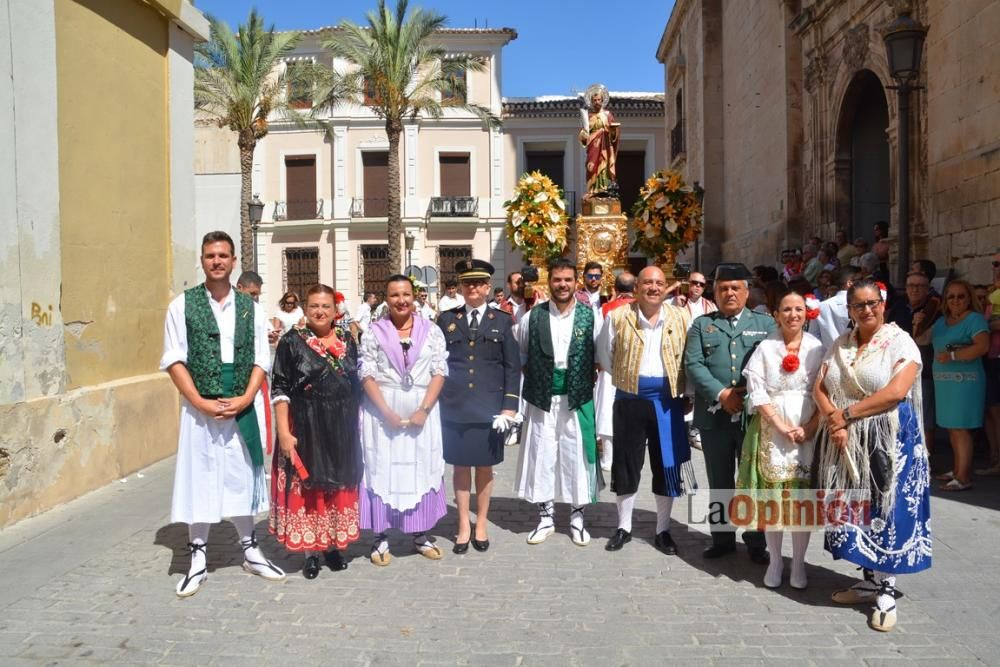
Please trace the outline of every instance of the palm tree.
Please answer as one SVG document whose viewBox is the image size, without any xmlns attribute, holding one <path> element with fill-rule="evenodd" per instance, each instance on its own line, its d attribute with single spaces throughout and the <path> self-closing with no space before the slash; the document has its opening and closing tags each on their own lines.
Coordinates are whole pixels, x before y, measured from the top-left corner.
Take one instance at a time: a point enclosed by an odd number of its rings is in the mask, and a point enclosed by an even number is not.
<svg viewBox="0 0 1000 667">
<path fill-rule="evenodd" d="M 377 10 L 367 13 L 367 25 L 363 27 L 346 20 L 342 21 L 324 46 L 334 58 L 344 59 L 354 66 L 348 73 L 335 77 L 328 94 L 318 93 L 317 108 L 330 108 L 346 100 L 368 105 L 384 122 L 389 145 L 388 160 L 388 236 L 389 262 L 395 271 L 402 269 L 399 143 L 405 120 L 415 120 L 421 116 L 440 118 L 446 106 L 471 111 L 488 126 L 498 126 L 500 122 L 487 108 L 465 102 L 464 72 L 484 71 L 485 65 L 479 60 L 467 57 L 451 57 L 433 38 L 434 33 L 445 25 L 446 18 L 434 12 L 416 8 L 407 15 L 408 0 L 398 0 L 394 13 L 387 8 L 385 0 L 379 0 Z"/>
<path fill-rule="evenodd" d="M 240 253 L 243 271 L 253 269 L 255 251 L 248 207 L 251 197 L 251 175 L 255 145 L 268 131 L 268 116 L 273 113 L 292 113 L 288 106 L 286 73 L 279 66 L 283 58 L 290 54 L 300 40 L 298 32 L 275 32 L 273 25 L 265 31 L 263 18 L 252 8 L 246 23 L 239 26 L 235 36 L 226 23 L 210 16 L 210 41 L 197 47 L 194 91 L 195 107 L 215 120 L 220 128 L 227 127 L 237 134 L 237 142 L 240 154 L 241 186 L 240 224 Z"/>
</svg>

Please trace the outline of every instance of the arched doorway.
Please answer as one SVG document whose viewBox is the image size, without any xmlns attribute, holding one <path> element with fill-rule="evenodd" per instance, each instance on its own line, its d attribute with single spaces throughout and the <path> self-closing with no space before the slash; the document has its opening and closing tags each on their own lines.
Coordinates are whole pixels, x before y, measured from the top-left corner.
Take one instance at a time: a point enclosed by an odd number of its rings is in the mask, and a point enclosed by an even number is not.
<svg viewBox="0 0 1000 667">
<path fill-rule="evenodd" d="M 891 180 L 890 175 L 890 152 L 887 134 L 889 115 L 884 88 L 875 74 L 869 70 L 862 70 L 856 73 L 845 93 L 838 122 L 836 155 L 837 187 L 837 222 L 844 227 L 851 238 L 864 237 L 870 242 L 874 239 L 872 229 L 876 221 L 890 221 Z"/>
</svg>

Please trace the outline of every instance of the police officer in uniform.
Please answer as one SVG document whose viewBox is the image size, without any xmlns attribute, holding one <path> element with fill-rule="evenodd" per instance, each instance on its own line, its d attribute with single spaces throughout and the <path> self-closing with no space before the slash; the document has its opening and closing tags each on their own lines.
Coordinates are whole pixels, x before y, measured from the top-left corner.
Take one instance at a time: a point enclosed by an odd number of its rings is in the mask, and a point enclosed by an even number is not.
<svg viewBox="0 0 1000 667">
<path fill-rule="evenodd" d="M 472 259 L 456 264 L 465 305 L 440 313 L 437 322 L 444 334 L 449 354 L 449 372 L 441 397 L 442 436 L 445 461 L 454 466 L 454 484 L 458 514 L 458 533 L 455 538 L 454 554 L 467 553 L 470 541 L 477 552 L 489 549 L 487 516 L 493 484 L 492 466 L 503 462 L 505 434 L 512 428 L 519 404 L 520 374 L 520 351 L 512 329 L 512 315 L 486 304 L 491 295 L 494 266 L 484 261 Z M 470 520 L 470 501 L 473 470 L 475 470 L 477 509 L 474 530 Z"/>
<path fill-rule="evenodd" d="M 774 319 L 746 308 L 751 274 L 743 264 L 722 264 L 717 268 L 715 276 L 715 294 L 718 311 L 695 318 L 689 331 L 683 359 L 688 380 L 696 391 L 693 425 L 700 430 L 713 506 L 726 497 L 717 491 L 734 489 L 736 468 L 744 436 L 743 417 L 743 404 L 746 392 L 743 368 L 759 342 L 767 337 L 775 328 Z M 735 532 L 712 526 L 713 543 L 703 554 L 705 558 L 717 558 L 735 551 Z M 767 564 L 769 560 L 762 532 L 746 531 L 742 537 L 754 563 Z"/>
</svg>

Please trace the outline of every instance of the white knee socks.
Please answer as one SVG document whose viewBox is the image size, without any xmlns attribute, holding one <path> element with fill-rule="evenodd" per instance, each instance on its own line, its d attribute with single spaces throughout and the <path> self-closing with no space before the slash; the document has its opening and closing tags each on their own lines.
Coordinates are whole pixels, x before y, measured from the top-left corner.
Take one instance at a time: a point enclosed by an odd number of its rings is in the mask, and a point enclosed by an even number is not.
<svg viewBox="0 0 1000 667">
<path fill-rule="evenodd" d="M 880 611 L 887 612 L 895 609 L 895 583 L 896 579 L 895 575 L 885 573 L 876 571 L 874 574 L 875 582 L 880 586 L 876 600 L 876 608 Z"/>
<path fill-rule="evenodd" d="M 656 495 L 657 517 L 656 530 L 656 534 L 667 531 L 669 533 L 670 525 L 670 517 L 674 498 L 670 496 L 666 496 Z"/>
<path fill-rule="evenodd" d="M 807 584 L 807 578 L 805 564 L 805 556 L 807 551 L 810 538 L 810 533 L 805 531 L 794 531 L 792 534 L 793 555 L 790 579 L 790 584 L 793 588 L 802 589 L 806 588 Z"/>
<path fill-rule="evenodd" d="M 783 540 L 783 532 L 779 530 L 771 530 L 764 533 L 767 547 L 770 557 L 770 561 L 764 577 L 764 585 L 769 588 L 776 588 L 781 585 L 783 572 L 782 544 Z"/>
<path fill-rule="evenodd" d="M 189 543 L 197 545 L 206 545 L 209 534 L 210 524 L 204 523 L 195 523 L 189 525 Z M 189 572 L 189 576 L 205 568 L 207 562 L 207 558 L 205 549 L 194 549 L 192 552 L 192 560 Z"/>
<path fill-rule="evenodd" d="M 615 496 L 618 513 L 618 528 L 622 529 L 629 533 L 632 531 L 632 516 L 635 503 L 636 493 Z"/>
</svg>

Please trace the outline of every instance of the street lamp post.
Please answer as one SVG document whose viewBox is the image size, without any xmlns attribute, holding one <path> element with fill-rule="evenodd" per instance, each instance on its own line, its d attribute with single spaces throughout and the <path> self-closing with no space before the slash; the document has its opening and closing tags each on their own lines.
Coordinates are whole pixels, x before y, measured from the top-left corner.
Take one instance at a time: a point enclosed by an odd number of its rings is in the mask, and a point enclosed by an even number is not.
<svg viewBox="0 0 1000 667">
<path fill-rule="evenodd" d="M 247 203 L 248 215 L 253 235 L 253 263 L 255 274 L 258 270 L 258 230 L 262 215 L 264 204 L 256 193 L 252 200 Z"/>
<path fill-rule="evenodd" d="M 694 260 L 693 271 L 702 272 L 701 261 L 701 243 L 704 232 L 704 199 L 705 191 L 700 185 L 699 181 L 695 181 L 693 188 L 698 200 L 699 206 L 702 206 L 702 230 L 694 242 Z"/>
<path fill-rule="evenodd" d="M 415 236 L 410 232 L 406 232 L 404 236 L 405 242 L 405 248 L 407 252 L 407 269 L 413 265 L 412 260 L 412 253 L 415 241 Z"/>
<path fill-rule="evenodd" d="M 910 139 L 910 92 L 920 87 L 915 83 L 919 77 L 921 54 L 927 28 L 909 16 L 902 14 L 889 24 L 883 33 L 890 73 L 897 84 L 896 88 L 898 97 L 899 121 L 897 137 L 898 147 L 897 190 L 898 197 L 899 247 L 897 274 L 898 285 L 904 285 L 910 264 L 910 251 L 911 237 L 909 205 L 910 195 L 909 143 Z"/>
</svg>

